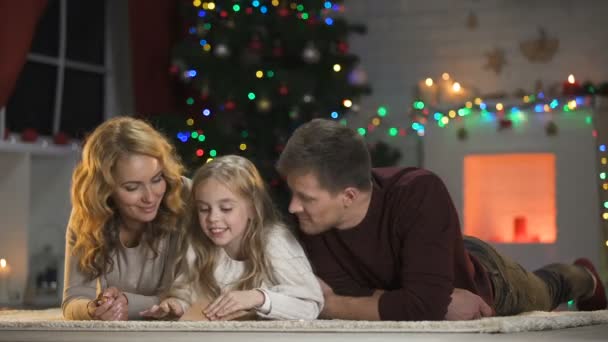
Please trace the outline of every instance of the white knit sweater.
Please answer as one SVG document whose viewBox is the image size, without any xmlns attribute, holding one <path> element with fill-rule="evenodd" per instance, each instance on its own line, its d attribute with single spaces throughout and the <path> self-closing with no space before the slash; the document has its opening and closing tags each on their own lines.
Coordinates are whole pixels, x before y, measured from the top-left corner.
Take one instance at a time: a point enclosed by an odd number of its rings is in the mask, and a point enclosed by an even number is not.
<svg viewBox="0 0 608 342">
<path fill-rule="evenodd" d="M 257 315 L 264 318 L 285 320 L 296 319 L 316 319 L 323 307 L 324 299 L 319 283 L 302 248 L 297 240 L 286 228 L 279 226 L 272 228 L 266 243 L 267 253 L 278 284 L 274 285 L 263 283 L 260 288 L 265 294 L 267 302 L 257 311 Z M 232 259 L 221 249 L 214 274 L 218 285 L 223 290 L 229 290 L 241 276 L 244 271 L 244 262 Z M 185 311 L 189 306 L 203 296 L 199 285 L 188 282 L 186 274 L 179 274 L 169 292 L 170 296 L 179 299 Z M 190 274 L 195 274 L 194 263 L 196 256 L 191 246 L 187 253 L 187 261 Z"/>
</svg>

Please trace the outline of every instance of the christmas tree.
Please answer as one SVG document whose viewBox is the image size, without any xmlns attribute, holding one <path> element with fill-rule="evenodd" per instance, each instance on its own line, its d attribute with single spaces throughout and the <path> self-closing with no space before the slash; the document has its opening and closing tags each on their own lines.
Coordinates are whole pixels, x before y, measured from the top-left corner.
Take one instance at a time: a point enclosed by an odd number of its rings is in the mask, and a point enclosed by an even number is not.
<svg viewBox="0 0 608 342">
<path fill-rule="evenodd" d="M 282 0 L 226 1 L 203 2 L 196 0 L 183 2 L 180 8 L 184 35 L 174 48 L 171 70 L 183 86 L 183 114 L 153 118 L 157 126 L 175 140 L 175 144 L 185 163 L 192 171 L 212 157 L 229 154 L 240 154 L 252 160 L 275 192 L 281 192 L 282 184 L 273 167 L 290 134 L 301 124 L 316 117 L 343 120 L 360 97 L 369 92 L 365 74 L 358 65 L 358 58 L 349 53 L 348 36 L 352 33 L 365 33 L 365 26 L 349 24 L 342 16 L 344 9 L 342 1 L 286 1 Z"/>
</svg>

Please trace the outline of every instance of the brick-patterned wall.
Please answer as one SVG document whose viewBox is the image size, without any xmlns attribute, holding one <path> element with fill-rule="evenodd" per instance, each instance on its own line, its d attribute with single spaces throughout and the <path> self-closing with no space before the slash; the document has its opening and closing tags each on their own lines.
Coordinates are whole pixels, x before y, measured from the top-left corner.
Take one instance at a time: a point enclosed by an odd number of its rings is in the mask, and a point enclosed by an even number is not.
<svg viewBox="0 0 608 342">
<path fill-rule="evenodd" d="M 546 85 L 556 82 L 562 82 L 571 72 L 580 81 L 589 80 L 596 82 L 608 81 L 608 0 L 439 0 L 390 0 L 370 1 L 354 0 L 345 2 L 347 20 L 364 23 L 368 29 L 368 34 L 361 36 L 354 35 L 350 38 L 351 50 L 360 57 L 373 89 L 373 95 L 363 99 L 360 115 L 353 119 L 354 124 L 366 123 L 366 119 L 371 117 L 378 105 L 386 105 L 389 109 L 388 124 L 401 124 L 407 119 L 405 115 L 412 98 L 413 89 L 419 80 L 428 77 L 439 77 L 445 70 L 463 83 L 475 86 L 484 93 L 499 92 L 513 93 L 518 88 L 532 90 L 536 80 L 540 80 Z M 559 39 L 559 50 L 552 60 L 545 64 L 532 64 L 521 54 L 519 47 L 520 42 L 537 37 L 539 27 L 543 27 L 550 36 Z M 485 53 L 495 48 L 504 49 L 507 62 L 500 75 L 484 68 L 486 61 Z M 401 147 L 406 157 L 401 164 L 407 164 L 417 159 L 411 156 L 417 152 L 409 139 L 390 139 L 385 135 L 383 139 Z M 477 15 L 479 25 L 474 31 L 466 27 L 467 17 L 471 11 Z"/>
</svg>

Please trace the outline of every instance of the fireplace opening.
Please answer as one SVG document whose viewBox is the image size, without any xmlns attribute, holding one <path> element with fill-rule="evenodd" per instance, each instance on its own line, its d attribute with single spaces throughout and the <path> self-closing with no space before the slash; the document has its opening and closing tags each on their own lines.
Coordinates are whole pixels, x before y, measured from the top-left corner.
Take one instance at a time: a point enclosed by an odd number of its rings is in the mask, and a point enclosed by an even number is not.
<svg viewBox="0 0 608 342">
<path fill-rule="evenodd" d="M 521 154 L 497 154 L 467 155 L 464 160 L 463 198 L 464 202 L 464 233 L 488 241 L 498 243 L 554 243 L 557 235 L 556 222 L 556 190 L 555 155 L 551 153 L 523 153 Z"/>
</svg>

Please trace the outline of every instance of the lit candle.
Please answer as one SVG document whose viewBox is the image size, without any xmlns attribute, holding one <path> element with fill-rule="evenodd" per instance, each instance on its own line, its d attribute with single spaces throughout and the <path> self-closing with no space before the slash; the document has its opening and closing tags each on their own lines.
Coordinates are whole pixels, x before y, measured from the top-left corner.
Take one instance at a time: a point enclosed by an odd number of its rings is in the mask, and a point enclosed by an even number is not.
<svg viewBox="0 0 608 342">
<path fill-rule="evenodd" d="M 567 81 L 563 83 L 563 89 L 562 87 L 563 95 L 577 95 L 582 93 L 582 89 L 579 84 L 576 80 L 574 76 L 575 75 L 570 74 L 567 79 Z"/>
<path fill-rule="evenodd" d="M 0 261 L 0 303 L 8 303 L 9 301 L 8 291 L 10 270 L 10 267 L 7 262 L 3 257 Z"/>
<path fill-rule="evenodd" d="M 434 82 L 432 78 L 426 78 L 425 80 L 421 80 L 418 84 L 418 96 L 420 100 L 424 102 L 433 106 L 436 106 L 438 101 L 438 85 Z"/>
<path fill-rule="evenodd" d="M 461 83 L 453 80 L 452 78 L 446 80 L 442 80 L 439 89 L 439 101 L 442 106 L 463 106 L 467 101 L 471 99 L 472 95 L 471 89 L 464 87 Z"/>
</svg>

